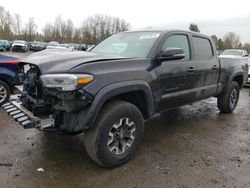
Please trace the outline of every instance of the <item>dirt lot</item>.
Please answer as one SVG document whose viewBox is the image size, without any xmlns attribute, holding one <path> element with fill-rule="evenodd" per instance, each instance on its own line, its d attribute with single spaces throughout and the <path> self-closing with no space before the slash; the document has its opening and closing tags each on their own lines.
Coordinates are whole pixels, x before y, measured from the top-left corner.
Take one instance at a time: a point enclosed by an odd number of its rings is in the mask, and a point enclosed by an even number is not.
<svg viewBox="0 0 250 188">
<path fill-rule="evenodd" d="M 143 145 L 131 161 L 121 167 L 114 169 L 104 169 L 95 164 L 87 155 L 83 147 L 82 135 L 74 136 L 68 136 L 42 132 L 34 129 L 25 130 L 14 121 L 10 119 L 1 108 L 0 111 L 0 187 L 16 187 L 20 188 L 25 187 L 92 187 L 130 187 L 134 188 L 149 187 L 180 187 L 178 188 L 197 187 L 207 188 L 216 187 L 250 187 L 250 103 L 249 88 L 246 88 L 241 91 L 241 95 L 238 107 L 233 114 L 220 114 L 216 106 L 216 100 L 212 98 L 204 101 L 189 105 L 161 114 L 161 116 L 146 123 L 146 131 Z M 37 168 L 43 168 L 45 172 L 38 172 Z"/>
</svg>

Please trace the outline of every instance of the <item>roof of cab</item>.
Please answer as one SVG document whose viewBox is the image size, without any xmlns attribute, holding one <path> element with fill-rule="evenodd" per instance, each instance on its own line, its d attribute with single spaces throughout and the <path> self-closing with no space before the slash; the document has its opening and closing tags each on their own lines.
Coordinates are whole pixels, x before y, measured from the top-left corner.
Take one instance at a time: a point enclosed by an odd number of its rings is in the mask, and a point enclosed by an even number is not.
<svg viewBox="0 0 250 188">
<path fill-rule="evenodd" d="M 190 34 L 197 36 L 208 38 L 210 38 L 209 36 L 196 32 L 184 30 L 172 29 L 168 29 L 170 30 L 135 30 L 129 31 L 119 32 L 122 33 L 131 33 L 135 32 L 133 33 L 140 32 L 158 32 L 167 34 L 168 33 L 180 32 Z"/>
</svg>

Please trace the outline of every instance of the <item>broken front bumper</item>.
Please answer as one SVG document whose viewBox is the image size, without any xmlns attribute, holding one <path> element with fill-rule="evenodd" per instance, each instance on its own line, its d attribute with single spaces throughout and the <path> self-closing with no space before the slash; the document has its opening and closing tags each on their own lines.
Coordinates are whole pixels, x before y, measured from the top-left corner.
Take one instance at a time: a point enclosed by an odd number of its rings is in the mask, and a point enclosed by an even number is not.
<svg viewBox="0 0 250 188">
<path fill-rule="evenodd" d="M 26 129 L 31 128 L 37 128 L 41 130 L 50 129 L 54 127 L 54 119 L 51 117 L 49 117 L 39 118 L 35 116 L 34 117 L 32 113 L 22 106 L 21 101 L 15 100 L 4 104 L 2 106 L 9 115 L 21 125 Z"/>
</svg>

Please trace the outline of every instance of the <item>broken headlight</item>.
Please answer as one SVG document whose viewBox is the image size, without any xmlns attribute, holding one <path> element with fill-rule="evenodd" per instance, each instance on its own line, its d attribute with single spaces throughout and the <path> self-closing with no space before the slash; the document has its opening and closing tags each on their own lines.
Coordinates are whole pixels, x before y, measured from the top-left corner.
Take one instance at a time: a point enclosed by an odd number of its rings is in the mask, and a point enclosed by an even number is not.
<svg viewBox="0 0 250 188">
<path fill-rule="evenodd" d="M 90 83 L 95 78 L 91 75 L 87 74 L 46 74 L 48 75 L 43 75 L 41 76 L 41 80 L 44 86 L 48 88 L 58 88 L 62 90 L 63 91 L 71 91 L 75 90 L 80 86 Z"/>
</svg>

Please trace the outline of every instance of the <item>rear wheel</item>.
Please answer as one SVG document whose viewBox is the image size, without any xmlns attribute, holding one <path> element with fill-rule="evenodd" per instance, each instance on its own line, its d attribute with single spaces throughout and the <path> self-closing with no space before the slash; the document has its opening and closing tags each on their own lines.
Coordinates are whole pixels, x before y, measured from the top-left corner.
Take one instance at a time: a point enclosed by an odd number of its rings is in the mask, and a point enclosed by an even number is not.
<svg viewBox="0 0 250 188">
<path fill-rule="evenodd" d="M 115 167 L 121 165 L 131 159 L 134 154 L 139 146 L 142 140 L 144 131 L 144 122 L 143 117 L 141 113 L 135 105 L 126 102 L 120 101 L 113 101 L 108 103 L 107 103 L 101 111 L 93 128 L 89 129 L 86 133 L 84 137 L 84 144 L 87 152 L 92 159 L 99 164 L 104 167 Z"/>
<path fill-rule="evenodd" d="M 238 83 L 234 81 L 233 81 L 223 93 L 218 97 L 217 104 L 220 111 L 224 113 L 229 113 L 233 112 L 236 107 L 238 103 L 240 92 L 240 88 Z"/>
<path fill-rule="evenodd" d="M 10 94 L 10 90 L 9 86 L 5 83 L 6 82 L 0 81 L 0 105 L 3 105 L 5 102 L 9 100 Z"/>
</svg>

